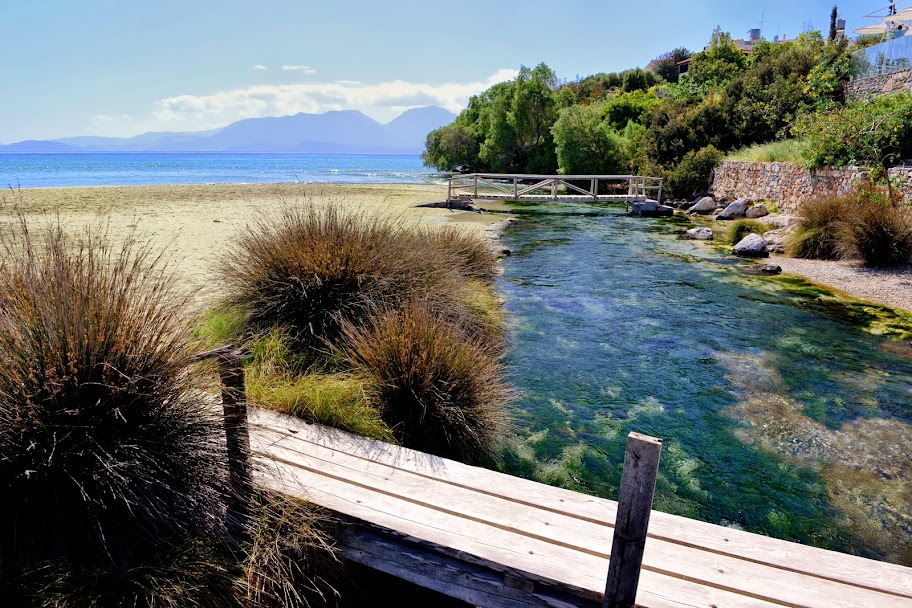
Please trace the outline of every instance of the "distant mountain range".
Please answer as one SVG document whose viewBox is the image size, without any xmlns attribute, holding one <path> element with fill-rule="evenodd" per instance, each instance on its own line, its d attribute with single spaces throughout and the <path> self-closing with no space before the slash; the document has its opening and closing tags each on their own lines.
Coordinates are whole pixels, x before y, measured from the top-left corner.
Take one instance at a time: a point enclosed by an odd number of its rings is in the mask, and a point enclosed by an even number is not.
<svg viewBox="0 0 912 608">
<path fill-rule="evenodd" d="M 423 150 L 427 133 L 452 122 L 457 116 L 441 107 L 431 106 L 406 111 L 390 122 L 383 125 L 356 110 L 334 111 L 318 114 L 300 113 L 292 116 L 256 118 L 240 120 L 220 129 L 195 132 L 152 132 L 128 138 L 117 138 L 84 136 L 45 141 L 29 140 L 0 146 L 0 153 L 150 152 L 241 152 L 373 154 L 388 153 L 418 153 Z"/>
</svg>

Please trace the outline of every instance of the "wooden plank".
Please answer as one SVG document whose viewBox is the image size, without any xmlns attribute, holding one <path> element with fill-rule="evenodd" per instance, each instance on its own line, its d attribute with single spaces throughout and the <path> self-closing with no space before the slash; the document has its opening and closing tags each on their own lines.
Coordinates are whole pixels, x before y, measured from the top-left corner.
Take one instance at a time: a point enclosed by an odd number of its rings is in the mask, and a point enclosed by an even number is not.
<svg viewBox="0 0 912 608">
<path fill-rule="evenodd" d="M 504 483 L 501 474 L 472 467 L 419 452 L 369 440 L 337 430 L 310 424 L 297 419 L 253 408 L 250 420 L 294 433 L 297 438 L 325 446 L 374 463 L 384 463 L 393 467 L 507 500 L 518 506 L 530 505 L 551 513 L 567 514 L 579 519 L 600 524 L 616 518 L 616 503 L 606 500 L 518 478 L 510 478 L 510 483 Z M 659 512 L 652 512 L 648 539 L 660 539 L 685 547 L 698 548 L 711 554 L 736 557 L 748 563 L 764 564 L 786 572 L 807 573 L 829 580 L 838 581 L 864 589 L 877 589 L 905 598 L 912 598 L 912 569 L 788 542 Z"/>
<path fill-rule="evenodd" d="M 256 478 L 267 487 L 305 499 L 357 520 L 373 522 L 374 526 L 388 530 L 405 539 L 432 547 L 441 553 L 513 578 L 561 588 L 588 601 L 601 602 L 604 575 L 608 560 L 532 539 L 524 541 L 521 547 L 516 546 L 516 536 L 500 529 L 417 505 L 338 479 L 328 478 L 313 470 L 268 462 L 260 459 Z M 706 607 L 733 606 L 768 608 L 781 605 L 653 572 L 643 571 L 638 602 L 640 606 L 670 606 L 672 598 L 680 606 Z M 396 559 L 395 555 L 389 555 L 386 559 Z"/>
<path fill-rule="evenodd" d="M 487 568 L 466 562 L 443 554 L 435 548 L 401 538 L 392 532 L 353 522 L 336 527 L 335 543 L 344 558 L 478 606 L 495 607 L 503 606 L 565 608 L 584 606 L 597 607 L 599 602 L 584 599 L 540 583 L 496 573 Z"/>
<path fill-rule="evenodd" d="M 510 501 L 458 486 L 449 487 L 434 480 L 374 462 L 364 462 L 348 454 L 324 448 L 322 453 L 302 452 L 308 443 L 269 431 L 258 431 L 255 435 L 270 447 L 260 449 L 280 454 L 287 460 L 297 462 L 316 472 L 337 477 L 365 488 L 384 493 L 418 505 L 486 524 L 517 535 L 584 552 L 603 559 L 609 558 L 604 549 L 610 545 L 612 528 L 608 522 L 594 522 L 529 506 L 521 507 Z M 830 581 L 822 581 L 810 575 L 790 572 L 657 539 L 651 539 L 647 546 L 646 569 L 684 580 L 699 581 L 716 588 L 790 605 L 811 590 L 824 599 L 807 602 L 808 606 L 853 606 L 876 600 L 879 605 L 891 605 L 892 599 Z M 497 474 L 503 478 L 500 483 L 511 483 L 514 478 Z M 771 587 L 770 580 L 776 580 L 776 585 Z M 828 600 L 834 594 L 838 599 Z"/>
<path fill-rule="evenodd" d="M 632 608 L 635 602 L 655 489 L 662 444 L 662 440 L 631 432 L 628 437 L 624 461 L 604 602 L 604 608 Z"/>
</svg>

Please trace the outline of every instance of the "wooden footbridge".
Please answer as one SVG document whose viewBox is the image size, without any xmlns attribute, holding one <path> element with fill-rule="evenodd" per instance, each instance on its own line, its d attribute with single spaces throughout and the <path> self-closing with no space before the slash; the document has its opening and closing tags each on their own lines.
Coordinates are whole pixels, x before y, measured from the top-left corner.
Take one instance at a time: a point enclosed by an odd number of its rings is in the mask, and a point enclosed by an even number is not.
<svg viewBox="0 0 912 608">
<path fill-rule="evenodd" d="M 758 608 L 810 606 L 823 608 L 912 607 L 912 569 L 805 546 L 650 510 L 661 441 L 635 436 L 629 441 L 619 502 L 597 498 L 466 465 L 251 407 L 248 420 L 243 402 L 243 376 L 238 356 L 221 352 L 226 427 L 234 480 L 243 488 L 251 483 L 310 501 L 335 513 L 340 523 L 336 544 L 345 558 L 480 606 L 645 606 L 661 608 L 748 606 Z"/>
<path fill-rule="evenodd" d="M 564 202 L 622 202 L 629 203 L 646 201 L 651 198 L 660 204 L 662 191 L 662 178 L 626 175 L 555 175 L 474 173 L 455 176 L 448 179 L 448 203 L 460 201 L 503 200 L 537 202 L 557 201 Z"/>
</svg>

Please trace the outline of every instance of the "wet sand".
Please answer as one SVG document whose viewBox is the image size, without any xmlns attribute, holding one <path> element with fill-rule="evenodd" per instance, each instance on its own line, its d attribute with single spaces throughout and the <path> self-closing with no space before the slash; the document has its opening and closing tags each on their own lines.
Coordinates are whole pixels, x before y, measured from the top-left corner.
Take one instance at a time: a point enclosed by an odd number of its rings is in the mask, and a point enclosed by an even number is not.
<svg viewBox="0 0 912 608">
<path fill-rule="evenodd" d="M 220 295 L 220 285 L 215 263 L 217 256 L 229 248 L 234 238 L 249 223 L 261 214 L 275 214 L 285 206 L 303 203 L 344 205 L 360 211 L 400 217 L 408 221 L 435 223 L 453 223 L 484 232 L 503 219 L 502 215 L 484 215 L 441 208 L 415 208 L 416 204 L 441 201 L 447 196 L 445 186 L 395 184 L 220 184 L 204 185 L 56 188 L 7 190 L 0 194 L 0 222 L 14 220 L 18 208 L 34 226 L 57 221 L 68 230 L 79 230 L 86 225 L 105 224 L 114 241 L 128 237 L 134 229 L 141 238 L 167 250 L 172 257 L 172 267 L 184 288 L 194 291 L 194 306 L 199 309 L 211 306 Z"/>
</svg>

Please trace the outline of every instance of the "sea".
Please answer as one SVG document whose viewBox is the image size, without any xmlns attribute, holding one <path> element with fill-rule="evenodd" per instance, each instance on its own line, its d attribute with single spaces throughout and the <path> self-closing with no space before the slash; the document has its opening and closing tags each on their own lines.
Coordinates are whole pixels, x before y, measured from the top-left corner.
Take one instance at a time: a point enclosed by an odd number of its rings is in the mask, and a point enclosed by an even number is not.
<svg viewBox="0 0 912 608">
<path fill-rule="evenodd" d="M 395 154 L 291 154 L 247 153 L 30 153 L 26 154 L 0 154 L 0 185 L 4 188 L 21 188 L 239 183 L 441 183 L 448 177 L 424 166 L 419 155 Z"/>
</svg>

